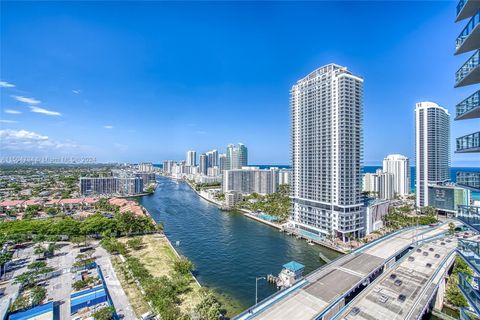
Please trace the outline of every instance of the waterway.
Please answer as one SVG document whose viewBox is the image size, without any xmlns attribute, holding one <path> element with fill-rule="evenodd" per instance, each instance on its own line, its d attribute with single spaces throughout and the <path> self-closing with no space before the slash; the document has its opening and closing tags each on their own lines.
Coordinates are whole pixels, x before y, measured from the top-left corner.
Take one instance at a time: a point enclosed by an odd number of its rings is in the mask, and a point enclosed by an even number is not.
<svg viewBox="0 0 480 320">
<path fill-rule="evenodd" d="M 305 240 L 300 240 L 280 232 L 276 229 L 253 220 L 239 213 L 222 211 L 212 204 L 201 198 L 184 182 L 178 182 L 161 176 L 158 180 L 159 184 L 154 194 L 142 197 L 139 201 L 150 213 L 155 220 L 164 224 L 166 234 L 174 246 L 179 241 L 177 250 L 191 260 L 196 266 L 195 275 L 201 284 L 233 299 L 245 309 L 255 302 L 255 278 L 269 274 L 277 275 L 284 263 L 294 260 L 304 264 L 306 274 L 326 263 L 319 258 L 320 253 L 330 259 L 336 258 L 339 254 L 323 247 L 308 245 Z M 276 288 L 263 280 L 258 281 L 258 295 L 260 300 L 275 292 Z"/>
</svg>

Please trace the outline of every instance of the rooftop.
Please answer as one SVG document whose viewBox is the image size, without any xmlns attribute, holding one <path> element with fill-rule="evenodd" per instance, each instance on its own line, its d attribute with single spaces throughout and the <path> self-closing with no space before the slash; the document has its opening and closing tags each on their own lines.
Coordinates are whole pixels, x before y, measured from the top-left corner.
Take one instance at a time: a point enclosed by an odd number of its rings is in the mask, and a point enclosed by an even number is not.
<svg viewBox="0 0 480 320">
<path fill-rule="evenodd" d="M 291 270 L 295 272 L 301 270 L 305 268 L 305 266 L 295 261 L 292 261 L 283 265 L 283 268 Z"/>
</svg>

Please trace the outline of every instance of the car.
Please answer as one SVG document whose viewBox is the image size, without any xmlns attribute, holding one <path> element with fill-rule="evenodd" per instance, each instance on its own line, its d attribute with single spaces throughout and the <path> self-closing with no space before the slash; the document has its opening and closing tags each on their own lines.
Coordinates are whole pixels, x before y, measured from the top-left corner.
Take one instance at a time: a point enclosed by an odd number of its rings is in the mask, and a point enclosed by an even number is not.
<svg viewBox="0 0 480 320">
<path fill-rule="evenodd" d="M 360 312 L 360 308 L 356 307 L 353 307 L 349 314 L 350 315 L 355 316 L 359 314 Z"/>
<path fill-rule="evenodd" d="M 388 296 L 381 294 L 380 297 L 379 301 L 382 303 L 386 303 L 388 300 Z"/>
<path fill-rule="evenodd" d="M 429 248 L 429 251 L 432 252 L 434 251 L 434 248 Z"/>
<path fill-rule="evenodd" d="M 408 256 L 408 261 L 410 261 L 411 262 L 415 260 L 416 259 L 412 256 L 410 256 L 409 258 Z"/>
<path fill-rule="evenodd" d="M 426 263 L 426 267 L 431 268 L 432 266 L 432 264 L 430 263 Z"/>
<path fill-rule="evenodd" d="M 395 274 L 391 274 L 390 277 L 390 279 L 395 280 L 397 277 L 397 275 Z"/>
<path fill-rule="evenodd" d="M 423 251 L 422 250 L 418 248 L 418 249 L 415 251 L 419 253 Z"/>
<path fill-rule="evenodd" d="M 423 252 L 423 256 L 428 256 L 428 252 Z"/>
<path fill-rule="evenodd" d="M 394 284 L 397 286 L 401 286 L 403 282 L 401 280 L 397 279 L 398 280 L 395 280 Z"/>
<path fill-rule="evenodd" d="M 403 302 L 406 300 L 406 295 L 402 294 L 401 293 L 398 297 L 398 301 L 399 299 L 402 303 Z"/>
<path fill-rule="evenodd" d="M 434 257 L 436 258 L 440 258 L 440 254 L 437 253 L 437 255 L 436 253 Z"/>
</svg>

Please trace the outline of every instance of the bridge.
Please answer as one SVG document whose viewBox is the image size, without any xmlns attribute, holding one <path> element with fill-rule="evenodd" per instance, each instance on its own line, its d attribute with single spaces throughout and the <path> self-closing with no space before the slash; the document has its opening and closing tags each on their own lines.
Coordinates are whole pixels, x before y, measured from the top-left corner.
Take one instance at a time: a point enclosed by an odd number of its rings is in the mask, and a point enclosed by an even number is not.
<svg viewBox="0 0 480 320">
<path fill-rule="evenodd" d="M 411 257 L 419 264 L 431 264 L 422 279 L 413 276 L 405 278 L 412 290 L 427 290 L 427 284 L 429 289 L 428 293 L 436 292 L 441 281 L 433 279 L 440 274 L 436 271 L 441 266 L 449 266 L 452 262 L 452 256 L 456 247 L 456 240 L 451 239 L 447 242 L 442 240 L 448 230 L 448 221 L 447 222 L 433 227 L 415 227 L 401 230 L 367 244 L 347 255 L 341 257 L 311 273 L 291 287 L 280 291 L 262 301 L 234 318 L 239 320 L 254 319 L 273 319 L 277 320 L 306 319 L 358 319 L 352 317 L 350 303 L 354 298 L 356 303 L 376 286 L 388 285 L 380 281 L 387 281 L 386 277 L 395 270 L 400 273 L 406 271 L 400 268 Z M 418 313 L 425 312 L 425 305 L 429 305 L 431 301 L 421 301 L 409 295 L 405 305 L 415 305 L 417 309 L 423 306 Z M 423 258 L 416 258 L 418 249 L 426 253 L 424 245 L 430 245 L 436 253 L 427 255 Z M 354 313 L 361 319 L 362 312 L 354 309 Z M 382 316 L 377 319 L 395 319 L 388 316 Z M 369 310 L 367 306 L 363 306 L 363 315 Z M 350 316 L 337 317 L 341 314 Z M 387 301 L 391 296 L 386 295 Z M 435 259 L 436 254 L 441 257 Z M 376 308 L 372 303 L 371 308 Z"/>
</svg>

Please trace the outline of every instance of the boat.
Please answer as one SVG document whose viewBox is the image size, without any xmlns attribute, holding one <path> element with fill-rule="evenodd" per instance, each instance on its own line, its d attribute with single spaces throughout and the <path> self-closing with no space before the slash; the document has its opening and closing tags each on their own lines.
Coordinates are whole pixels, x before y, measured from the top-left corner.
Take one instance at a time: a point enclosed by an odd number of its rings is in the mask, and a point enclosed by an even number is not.
<svg viewBox="0 0 480 320">
<path fill-rule="evenodd" d="M 312 240 L 307 240 L 307 244 L 311 245 L 315 245 L 314 244 Z"/>
</svg>

